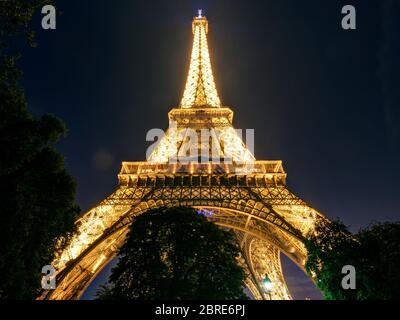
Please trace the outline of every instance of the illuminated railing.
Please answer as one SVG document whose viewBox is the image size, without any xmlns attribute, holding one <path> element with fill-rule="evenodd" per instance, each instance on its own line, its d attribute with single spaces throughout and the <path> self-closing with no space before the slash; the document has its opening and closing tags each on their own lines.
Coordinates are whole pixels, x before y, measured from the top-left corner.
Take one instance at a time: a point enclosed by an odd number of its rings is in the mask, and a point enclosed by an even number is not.
<svg viewBox="0 0 400 320">
<path fill-rule="evenodd" d="M 231 109 L 227 107 L 223 108 L 205 108 L 193 107 L 189 109 L 179 109 L 175 108 L 169 112 L 169 118 L 170 122 L 176 122 L 178 127 L 189 127 L 194 128 L 207 126 L 218 127 L 232 126 L 233 117 L 234 113 Z"/>
<path fill-rule="evenodd" d="M 193 162 L 187 163 L 162 163 L 158 164 L 146 162 L 123 162 L 120 175 L 146 175 L 169 174 L 177 175 L 182 174 L 186 175 L 189 174 L 222 174 L 220 175 L 229 174 L 245 175 L 250 174 L 275 174 L 280 175 L 285 173 L 282 165 L 282 161 L 257 161 L 250 163 L 212 163 L 214 162 L 204 163 Z"/>
</svg>

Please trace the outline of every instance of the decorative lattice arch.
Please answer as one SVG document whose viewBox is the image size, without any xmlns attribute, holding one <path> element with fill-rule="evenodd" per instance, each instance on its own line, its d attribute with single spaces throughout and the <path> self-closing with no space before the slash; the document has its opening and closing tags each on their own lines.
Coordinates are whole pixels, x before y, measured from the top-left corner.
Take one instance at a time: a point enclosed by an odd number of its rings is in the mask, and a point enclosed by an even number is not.
<svg viewBox="0 0 400 320">
<path fill-rule="evenodd" d="M 307 255 L 303 242 L 307 233 L 313 230 L 315 219 L 323 216 L 286 188 L 286 174 L 280 161 L 257 161 L 233 127 L 233 110 L 222 106 L 215 86 L 207 44 L 208 20 L 200 15 L 193 20 L 194 41 L 190 68 L 184 94 L 179 108 L 175 108 L 169 113 L 170 127 L 151 154 L 147 162 L 124 162 L 119 176 L 119 187 L 115 192 L 77 221 L 77 231 L 67 248 L 54 259 L 53 266 L 57 269 L 57 288 L 52 291 L 43 291 L 38 299 L 78 299 L 97 274 L 115 257 L 125 238 L 130 225 L 137 217 L 152 208 L 180 206 L 191 206 L 206 211 L 209 219 L 221 227 L 234 229 L 242 251 L 241 263 L 249 275 L 246 284 L 256 299 L 291 299 L 280 265 L 280 252 L 284 253 L 303 269 Z M 199 164 L 197 157 L 188 162 L 175 161 L 183 154 L 185 150 L 198 150 L 203 160 L 209 158 Z M 275 291 L 267 296 L 260 284 L 266 274 L 275 284 Z M 206 146 L 200 135 L 204 129 L 212 131 L 213 147 Z"/>
</svg>

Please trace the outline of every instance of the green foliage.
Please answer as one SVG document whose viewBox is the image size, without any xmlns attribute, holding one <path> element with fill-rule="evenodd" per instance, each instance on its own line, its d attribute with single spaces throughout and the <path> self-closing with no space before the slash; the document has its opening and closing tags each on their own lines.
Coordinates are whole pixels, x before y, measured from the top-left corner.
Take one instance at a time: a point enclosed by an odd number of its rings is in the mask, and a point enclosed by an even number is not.
<svg viewBox="0 0 400 320">
<path fill-rule="evenodd" d="M 0 1 L 0 149 L 2 154 L 0 160 L 0 240 L 2 244 L 0 251 L 0 299 L 35 299 L 40 287 L 41 271 L 43 266 L 51 263 L 55 251 L 61 249 L 60 244 L 56 244 L 57 237 L 64 236 L 64 246 L 74 228 L 74 220 L 80 211 L 74 204 L 75 183 L 65 169 L 63 157 L 55 150 L 54 145 L 67 132 L 64 123 L 53 116 L 47 115 L 38 120 L 34 119 L 28 111 L 23 89 L 20 85 L 21 72 L 16 65 L 20 54 L 13 52 L 11 44 L 23 37 L 32 47 L 34 33 L 27 27 L 35 11 L 50 1 L 30 1 L 15 0 L 11 1 Z"/>
<path fill-rule="evenodd" d="M 322 292 L 325 298 L 329 300 L 359 300 L 394 299 L 400 297 L 400 223 L 375 224 L 368 228 L 361 231 L 355 235 L 351 234 L 343 223 L 339 221 L 331 221 L 324 219 L 319 219 L 316 224 L 315 233 L 310 234 L 306 243 L 309 254 L 306 266 L 307 271 L 311 276 L 315 275 L 316 285 Z M 341 283 L 344 276 L 341 269 L 346 265 L 353 265 L 356 270 L 356 290 L 343 290 Z"/>
<path fill-rule="evenodd" d="M 245 274 L 237 261 L 240 251 L 232 233 L 221 229 L 191 208 L 178 207 L 170 209 L 164 208 L 150 211 L 139 217 L 133 223 L 125 244 L 120 251 L 120 260 L 112 272 L 108 285 L 101 288 L 97 295 L 98 299 L 139 300 L 181 300 L 204 299 L 246 299 L 243 289 Z"/>
<path fill-rule="evenodd" d="M 29 27 L 29 24 L 33 16 L 37 10 L 47 4 L 51 4 L 51 0 L 4 0 L 0 2 L 0 12 L 1 16 L 0 23 L 0 50 L 6 50 L 8 43 L 13 42 L 12 38 L 16 36 L 23 36 L 30 46 L 35 46 L 34 38 L 35 34 Z"/>
<path fill-rule="evenodd" d="M 345 225 L 339 221 L 331 221 L 324 219 L 319 219 L 316 224 L 315 229 L 315 234 L 313 234 L 306 240 L 306 247 L 308 251 L 308 259 L 306 265 L 307 272 L 311 275 L 316 274 L 316 285 L 322 292 L 325 298 L 331 300 L 338 300 L 355 299 L 355 292 L 351 290 L 343 290 L 341 284 L 343 276 L 342 271 L 343 266 L 348 265 L 353 265 L 357 270 L 356 259 L 359 245 L 351 233 L 347 229 Z"/>
<path fill-rule="evenodd" d="M 363 267 L 359 273 L 359 281 L 363 283 L 365 290 L 359 294 L 360 298 L 369 300 L 376 299 L 384 300 L 395 299 L 399 299 L 400 295 L 400 223 L 375 223 L 368 228 L 361 231 L 356 235 L 362 245 L 360 255 L 362 259 L 360 261 Z"/>
</svg>

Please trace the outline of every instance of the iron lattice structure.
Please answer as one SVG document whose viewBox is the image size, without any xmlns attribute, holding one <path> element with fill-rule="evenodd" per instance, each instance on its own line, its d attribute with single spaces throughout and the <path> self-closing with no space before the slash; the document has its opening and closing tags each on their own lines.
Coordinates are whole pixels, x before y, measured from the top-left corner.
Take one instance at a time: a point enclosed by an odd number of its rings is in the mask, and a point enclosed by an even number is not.
<svg viewBox="0 0 400 320">
<path fill-rule="evenodd" d="M 256 299 L 291 299 L 281 268 L 280 257 L 282 252 L 303 269 L 308 255 L 303 243 L 305 235 L 312 230 L 316 219 L 320 214 L 286 188 L 286 174 L 280 161 L 257 161 L 232 126 L 233 113 L 230 108 L 222 107 L 214 82 L 207 42 L 208 20 L 200 15 L 193 20 L 194 39 L 189 73 L 181 105 L 169 113 L 170 126 L 166 134 L 150 155 L 147 162 L 124 162 L 119 176 L 119 186 L 116 191 L 77 221 L 77 231 L 68 247 L 52 261 L 56 271 L 57 289 L 50 291 L 44 291 L 38 299 L 78 299 L 94 278 L 117 254 L 124 241 L 130 225 L 136 217 L 151 209 L 162 207 L 191 206 L 199 209 L 212 221 L 222 227 L 234 230 L 242 252 L 240 262 L 249 274 L 245 284 Z M 261 284 L 266 274 L 274 284 L 274 289 L 268 296 Z M 185 162 L 175 161 L 196 149 L 201 162 L 196 158 Z M 204 140 L 201 132 L 205 129 L 212 133 Z"/>
</svg>

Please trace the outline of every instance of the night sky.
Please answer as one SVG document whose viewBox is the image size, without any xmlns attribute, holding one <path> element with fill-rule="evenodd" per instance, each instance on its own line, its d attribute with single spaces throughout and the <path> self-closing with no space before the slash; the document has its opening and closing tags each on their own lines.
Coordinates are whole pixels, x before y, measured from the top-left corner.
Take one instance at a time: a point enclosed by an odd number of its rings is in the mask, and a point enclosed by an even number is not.
<svg viewBox="0 0 400 320">
<path fill-rule="evenodd" d="M 209 43 L 215 78 L 222 102 L 235 111 L 234 126 L 243 129 L 255 129 L 255 153 L 258 160 L 283 160 L 288 176 L 288 188 L 330 218 L 339 217 L 355 231 L 373 221 L 399 221 L 400 177 L 400 68 L 399 64 L 400 0 L 343 1 L 331 0 L 267 0 L 254 1 L 218 0 L 210 1 L 54 0 L 62 14 L 57 20 L 57 30 L 47 31 L 40 29 L 40 14 L 35 19 L 38 48 L 26 50 L 20 64 L 24 72 L 23 80 L 30 109 L 36 116 L 49 112 L 63 119 L 69 128 L 69 135 L 57 146 L 66 158 L 67 166 L 78 183 L 77 202 L 85 212 L 110 194 L 117 187 L 117 175 L 122 161 L 142 161 L 149 143 L 145 141 L 147 130 L 154 128 L 167 128 L 167 111 L 179 104 L 188 69 L 192 38 L 191 21 L 201 7 L 210 23 Z M 344 31 L 341 27 L 341 9 L 348 3 L 357 8 L 357 30 Z"/>
</svg>

